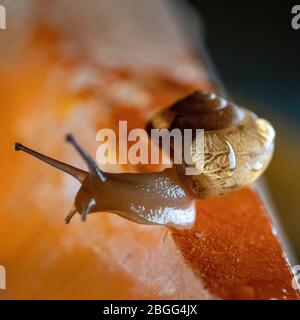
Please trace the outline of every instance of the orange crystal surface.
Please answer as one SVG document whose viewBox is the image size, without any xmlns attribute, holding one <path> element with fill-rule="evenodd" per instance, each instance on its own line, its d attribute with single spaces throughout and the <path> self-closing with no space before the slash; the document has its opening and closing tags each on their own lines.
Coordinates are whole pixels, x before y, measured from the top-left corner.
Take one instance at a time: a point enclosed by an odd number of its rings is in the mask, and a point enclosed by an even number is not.
<svg viewBox="0 0 300 320">
<path fill-rule="evenodd" d="M 78 215 L 68 227 L 62 222 L 72 203 L 79 185 L 73 179 L 24 155 L 14 153 L 12 145 L 18 140 L 51 156 L 81 167 L 81 160 L 63 141 L 64 133 L 71 131 L 93 155 L 96 149 L 95 133 L 101 128 L 106 127 L 116 128 L 118 120 L 128 120 L 130 128 L 143 127 L 153 112 L 168 105 L 196 88 L 211 88 L 210 83 L 204 78 L 198 81 L 181 81 L 165 72 L 111 68 L 100 65 L 95 66 L 86 59 L 70 58 L 57 53 L 56 48 L 57 36 L 55 31 L 40 25 L 21 56 L 12 63 L 0 68 L 0 92 L 2 109 L 0 134 L 2 147 L 0 198 L 0 236 L 1 240 L 0 263 L 7 268 L 7 291 L 0 291 L 0 299 L 41 299 L 48 298 L 87 299 L 176 298 L 205 299 L 224 298 L 295 299 L 299 297 L 291 285 L 292 275 L 281 246 L 272 231 L 271 224 L 256 192 L 250 189 L 240 191 L 221 198 L 197 202 L 197 222 L 191 230 L 175 230 L 162 227 L 138 225 L 113 215 L 104 213 L 91 215 L 86 223 L 81 223 Z M 145 165 L 135 168 L 128 166 L 118 170 L 153 170 Z M 200 71 L 205 75 L 205 68 L 199 64 Z"/>
</svg>

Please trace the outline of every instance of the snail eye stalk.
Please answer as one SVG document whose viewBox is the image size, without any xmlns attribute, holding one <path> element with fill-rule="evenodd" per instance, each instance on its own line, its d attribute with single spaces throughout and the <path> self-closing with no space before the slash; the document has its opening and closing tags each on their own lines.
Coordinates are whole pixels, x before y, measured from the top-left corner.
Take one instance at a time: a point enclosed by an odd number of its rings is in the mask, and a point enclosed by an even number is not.
<svg viewBox="0 0 300 320">
<path fill-rule="evenodd" d="M 96 163 L 93 159 L 88 153 L 88 152 L 79 145 L 75 139 L 72 134 L 67 134 L 65 139 L 67 139 L 65 140 L 74 146 L 74 147 L 79 153 L 86 163 L 88 167 L 91 174 L 92 175 L 99 178 L 102 182 L 106 181 L 107 178 L 104 174 L 99 168 Z"/>
<path fill-rule="evenodd" d="M 40 153 L 25 146 L 19 143 L 15 143 L 14 146 L 15 151 L 22 151 L 33 156 L 38 159 L 54 167 L 67 173 L 71 175 L 75 178 L 80 182 L 82 183 L 86 177 L 87 176 L 87 172 L 85 171 L 65 163 L 52 158 Z"/>
</svg>

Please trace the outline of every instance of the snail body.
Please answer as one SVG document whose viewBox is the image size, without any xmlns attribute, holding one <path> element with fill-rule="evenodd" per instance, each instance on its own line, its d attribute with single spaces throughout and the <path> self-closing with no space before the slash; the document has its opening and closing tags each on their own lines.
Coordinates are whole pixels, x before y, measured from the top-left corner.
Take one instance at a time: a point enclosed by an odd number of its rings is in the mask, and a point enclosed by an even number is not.
<svg viewBox="0 0 300 320">
<path fill-rule="evenodd" d="M 249 185 L 260 176 L 270 161 L 273 153 L 275 132 L 270 123 L 247 110 L 239 107 L 226 99 L 206 91 L 196 91 L 168 108 L 156 114 L 147 125 L 148 131 L 152 129 L 204 129 L 204 165 L 198 174 L 186 175 L 185 170 L 189 166 L 184 159 L 182 164 L 174 164 L 172 168 L 168 168 L 161 172 L 149 173 L 128 173 L 114 174 L 102 172 L 94 161 L 70 134 L 66 140 L 71 143 L 84 159 L 89 168 L 88 172 L 63 163 L 32 150 L 20 144 L 15 144 L 15 149 L 24 151 L 49 164 L 70 174 L 80 181 L 82 185 L 75 199 L 74 205 L 66 218 L 67 224 L 78 211 L 84 221 L 89 213 L 102 211 L 114 213 L 137 223 L 146 224 L 157 224 L 178 227 L 187 227 L 193 224 L 195 217 L 194 200 L 218 196 Z M 199 150 L 197 144 L 196 132 L 189 147 L 193 168 L 198 169 Z"/>
<path fill-rule="evenodd" d="M 194 207 L 195 197 L 185 185 L 181 183 L 181 179 L 177 171 L 172 169 L 166 169 L 162 172 L 148 173 L 122 173 L 118 174 L 104 173 L 99 169 L 93 159 L 89 156 L 85 150 L 81 148 L 72 136 L 68 134 L 67 139 L 79 152 L 89 167 L 89 172 L 74 167 L 51 158 L 24 146 L 19 143 L 15 143 L 15 150 L 21 150 L 75 177 L 82 184 L 75 198 L 74 204 L 64 222 L 69 223 L 73 217 L 78 211 L 81 215 L 84 222 L 88 214 L 95 212 L 108 212 L 116 214 L 134 222 L 142 224 L 157 224 L 178 227 L 187 227 L 193 224 L 195 217 L 195 212 Z"/>
<path fill-rule="evenodd" d="M 143 224 L 156 224 L 186 227 L 193 224 L 195 217 L 194 202 L 194 198 L 186 187 L 181 185 L 180 180 L 175 170 L 167 169 L 161 172 L 151 173 L 132 173 L 110 174 L 106 173 L 107 177 L 106 181 L 100 184 L 94 179 L 90 180 L 89 175 L 83 182 L 82 186 L 75 199 L 75 207 L 78 212 L 83 212 L 87 203 L 93 201 L 94 204 L 89 213 L 103 211 L 117 214 L 132 221 Z"/>
</svg>

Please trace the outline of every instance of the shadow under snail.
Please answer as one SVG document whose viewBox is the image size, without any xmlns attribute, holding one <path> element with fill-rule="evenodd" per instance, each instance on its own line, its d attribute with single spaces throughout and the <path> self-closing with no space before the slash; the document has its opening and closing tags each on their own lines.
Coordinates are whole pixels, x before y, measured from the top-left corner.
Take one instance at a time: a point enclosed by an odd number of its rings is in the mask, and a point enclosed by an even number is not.
<svg viewBox="0 0 300 320">
<path fill-rule="evenodd" d="M 188 165 L 183 161 L 183 165 L 175 164 L 171 167 L 160 172 L 148 173 L 123 173 L 117 174 L 105 173 L 99 169 L 96 163 L 91 157 L 76 141 L 72 135 L 67 135 L 66 140 L 73 145 L 85 161 L 88 167 L 88 172 L 69 165 L 41 154 L 18 143 L 15 144 L 15 150 L 21 150 L 71 175 L 81 182 L 81 187 L 76 196 L 74 204 L 65 221 L 69 223 L 76 212 L 80 213 L 84 222 L 88 214 L 95 212 L 108 212 L 117 214 L 132 221 L 143 224 L 155 224 L 171 226 L 179 228 L 191 226 L 195 219 L 195 200 L 218 196 L 247 186 L 255 181 L 262 173 L 268 165 L 273 154 L 275 133 L 273 128 L 269 122 L 258 117 L 250 111 L 240 107 L 214 93 L 199 90 L 180 100 L 168 108 L 158 112 L 148 124 L 146 129 L 204 129 L 204 166 L 201 173 L 197 175 L 185 175 L 185 169 Z M 197 166 L 197 149 L 195 136 L 190 147 L 191 158 L 195 160 L 193 166 Z"/>
</svg>

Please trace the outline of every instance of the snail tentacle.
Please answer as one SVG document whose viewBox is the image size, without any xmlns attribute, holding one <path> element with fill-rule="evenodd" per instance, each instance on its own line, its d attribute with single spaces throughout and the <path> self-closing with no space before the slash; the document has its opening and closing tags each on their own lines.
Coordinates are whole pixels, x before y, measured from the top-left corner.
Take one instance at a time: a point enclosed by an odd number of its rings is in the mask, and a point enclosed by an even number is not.
<svg viewBox="0 0 300 320">
<path fill-rule="evenodd" d="M 65 219 L 65 223 L 68 224 L 69 224 L 74 216 L 77 212 L 77 210 L 75 206 L 73 205 L 70 211 L 66 217 Z"/>
<path fill-rule="evenodd" d="M 87 204 L 84 205 L 82 213 L 82 217 L 81 217 L 83 222 L 86 221 L 87 216 L 91 211 L 91 209 L 94 205 L 95 207 L 96 202 L 94 198 L 92 199 L 90 199 Z"/>
<path fill-rule="evenodd" d="M 97 165 L 95 161 L 93 159 L 88 153 L 88 152 L 81 147 L 77 142 L 72 134 L 67 134 L 66 137 L 66 141 L 72 144 L 82 157 L 86 163 L 89 169 L 90 173 L 94 176 L 97 176 L 103 183 L 106 179 L 106 177 L 104 174 Z"/>
</svg>

